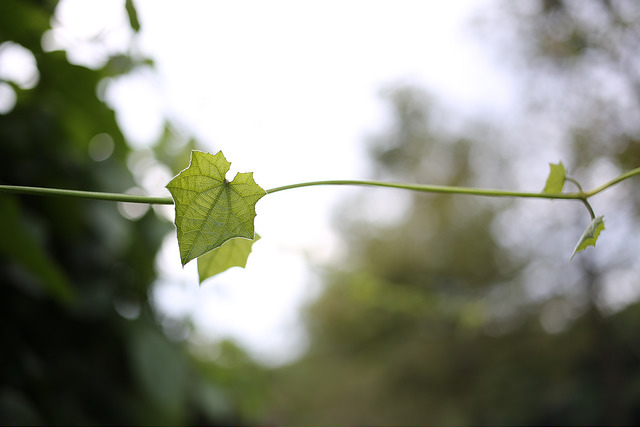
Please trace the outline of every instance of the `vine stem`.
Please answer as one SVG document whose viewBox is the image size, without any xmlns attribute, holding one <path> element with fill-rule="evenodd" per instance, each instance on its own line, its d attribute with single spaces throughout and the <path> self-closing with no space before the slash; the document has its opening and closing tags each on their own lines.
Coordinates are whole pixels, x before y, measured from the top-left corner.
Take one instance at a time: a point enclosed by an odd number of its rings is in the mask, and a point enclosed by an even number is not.
<svg viewBox="0 0 640 427">
<path fill-rule="evenodd" d="M 461 194 L 492 197 L 538 198 L 551 199 L 581 199 L 580 193 L 563 193 L 553 194 L 529 192 L 523 192 L 493 189 L 487 189 L 464 187 L 395 183 L 376 181 L 350 180 L 331 180 L 327 181 L 317 181 L 292 184 L 274 188 L 266 191 L 269 194 L 290 189 L 321 185 L 334 185 L 365 186 L 384 187 L 431 193 Z"/>
<path fill-rule="evenodd" d="M 588 198 L 603 191 L 608 188 L 628 178 L 632 177 L 636 175 L 640 175 L 640 168 L 636 168 L 625 173 L 615 178 L 610 181 L 584 193 L 584 197 Z"/>
<path fill-rule="evenodd" d="M 588 211 L 592 220 L 596 219 L 593 209 L 588 201 L 587 197 L 586 197 L 582 188 L 582 187 L 578 181 L 570 177 L 566 176 L 565 180 L 570 182 L 574 184 L 578 189 L 579 192 L 582 196 L 581 200 Z"/>
<path fill-rule="evenodd" d="M 70 197 L 118 202 L 153 204 L 162 204 L 169 205 L 175 203 L 171 197 L 156 197 L 140 195 L 127 194 L 84 191 L 51 188 L 18 186 L 4 185 L 0 185 L 0 192 L 6 192 L 28 194 Z"/>
<path fill-rule="evenodd" d="M 336 180 L 305 182 L 276 187 L 265 191 L 269 194 L 291 189 L 314 186 L 327 185 L 338 185 L 383 187 L 431 193 L 461 194 L 490 197 L 536 198 L 549 199 L 579 200 L 583 201 L 630 177 L 640 174 L 640 168 L 636 168 L 621 175 L 587 192 L 549 194 L 545 193 L 510 191 L 506 190 L 448 186 L 393 183 L 377 181 L 355 180 Z M 52 188 L 5 185 L 0 185 L 0 192 L 69 197 L 131 203 L 155 204 L 170 205 L 175 203 L 172 197 L 159 197 L 129 194 L 83 191 Z"/>
</svg>

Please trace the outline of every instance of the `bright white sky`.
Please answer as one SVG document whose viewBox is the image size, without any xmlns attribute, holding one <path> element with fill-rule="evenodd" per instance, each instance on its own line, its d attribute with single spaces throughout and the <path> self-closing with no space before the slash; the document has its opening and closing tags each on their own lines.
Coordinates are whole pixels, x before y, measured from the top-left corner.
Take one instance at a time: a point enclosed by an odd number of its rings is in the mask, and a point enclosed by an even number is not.
<svg viewBox="0 0 640 427">
<path fill-rule="evenodd" d="M 141 71 L 110 85 L 106 99 L 116 109 L 123 128 L 133 147 L 144 148 L 160 134 L 163 117 L 171 118 L 182 131 L 195 134 L 206 151 L 222 150 L 236 172 L 253 171 L 257 183 L 266 189 L 285 184 L 320 179 L 367 178 L 363 140 L 389 123 L 378 95 L 380 88 L 391 83 L 412 82 L 426 88 L 461 115 L 502 112 L 509 106 L 509 91 L 503 71 L 493 66 L 482 46 L 474 41 L 469 22 L 487 1 L 477 0 L 433 1 L 416 0 L 284 1 L 180 1 L 136 0 L 142 27 L 137 43 L 141 52 L 156 61 L 156 71 Z M 263 238 L 255 245 L 246 269 L 233 269 L 198 286 L 194 262 L 181 270 L 175 234 L 168 236 L 158 261 L 161 276 L 153 296 L 162 310 L 172 316 L 190 316 L 201 334 L 215 339 L 233 337 L 264 362 L 277 363 L 292 358 L 304 348 L 304 334 L 298 313 L 300 306 L 317 294 L 320 282 L 308 265 L 333 260 L 340 252 L 340 240 L 330 226 L 331 209 L 354 189 L 331 187 L 287 191 L 263 198 L 257 205 L 256 228 Z M 44 39 L 45 44 L 68 47 L 71 61 L 93 65 L 128 42 L 123 2 L 96 0 L 63 0 L 57 15 L 63 26 Z M 146 189 L 161 196 L 170 177 L 162 168 L 150 169 Z M 101 33 L 101 44 L 80 42 Z M 395 211 L 380 207 L 379 217 L 393 216 Z"/>
</svg>

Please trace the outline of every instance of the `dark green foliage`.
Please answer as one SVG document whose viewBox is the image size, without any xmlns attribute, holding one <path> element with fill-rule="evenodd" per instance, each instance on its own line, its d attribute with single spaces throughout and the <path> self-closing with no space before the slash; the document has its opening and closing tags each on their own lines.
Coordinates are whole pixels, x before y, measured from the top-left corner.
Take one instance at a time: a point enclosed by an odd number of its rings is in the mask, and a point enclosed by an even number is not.
<svg viewBox="0 0 640 427">
<path fill-rule="evenodd" d="M 202 375 L 211 369 L 188 353 L 184 344 L 170 341 L 164 334 L 147 299 L 155 276 L 154 259 L 164 235 L 173 230 L 172 224 L 155 216 L 152 209 L 136 222 L 121 217 L 115 203 L 50 197 L 0 195 L 0 424 L 188 424 L 238 421 L 237 396 L 228 397 L 226 386 L 220 386 L 214 398 L 208 390 L 216 386 L 216 379 Z M 0 117 L 0 183 L 7 184 L 121 192 L 136 184 L 124 161 L 130 152 L 111 110 L 97 97 L 97 87 L 103 77 L 125 72 L 136 65 L 136 60 L 118 56 L 96 71 L 68 63 L 64 52 L 43 52 L 40 45 L 43 32 L 47 29 L 56 2 L 18 1 L 0 1 L 0 43 L 11 39 L 34 53 L 40 77 L 38 84 L 27 91 L 14 86 L 18 100 L 12 111 Z M 89 142 L 98 134 L 108 134 L 114 142 L 113 154 L 104 161 L 93 161 L 89 154 Z M 133 3 L 127 2 L 128 13 L 134 23 Z M 126 67 L 113 67 L 117 58 Z"/>
<path fill-rule="evenodd" d="M 464 324 L 463 316 L 447 319 L 439 314 L 416 316 L 390 312 L 382 307 L 368 308 L 345 290 L 353 283 L 336 283 L 318 305 L 313 317 L 322 319 L 322 323 L 313 325 L 314 347 L 304 361 L 280 371 L 275 384 L 275 404 L 293 423 L 398 424 L 474 424 L 489 425 L 522 424 L 531 425 L 566 424 L 633 423 L 640 415 L 637 398 L 640 376 L 637 372 L 637 337 L 640 319 L 637 304 L 604 321 L 595 313 L 588 313 L 563 333 L 550 335 L 541 330 L 534 316 L 519 325 L 518 331 L 495 337 Z"/>
</svg>

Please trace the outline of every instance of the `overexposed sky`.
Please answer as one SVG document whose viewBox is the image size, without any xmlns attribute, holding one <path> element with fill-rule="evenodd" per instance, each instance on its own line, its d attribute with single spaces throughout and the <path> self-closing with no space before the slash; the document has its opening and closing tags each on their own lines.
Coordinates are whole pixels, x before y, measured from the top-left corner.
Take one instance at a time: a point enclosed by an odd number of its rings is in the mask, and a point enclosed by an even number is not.
<svg viewBox="0 0 640 427">
<path fill-rule="evenodd" d="M 165 116 L 175 123 L 179 131 L 195 135 L 205 151 L 222 151 L 232 164 L 231 179 L 236 172 L 253 171 L 257 183 L 266 189 L 309 180 L 367 178 L 364 140 L 390 122 L 378 95 L 381 88 L 396 83 L 414 83 L 428 90 L 458 115 L 499 114 L 509 108 L 511 91 L 503 71 L 490 62 L 491 57 L 474 38 L 469 23 L 488 0 L 420 1 L 238 1 L 234 2 L 191 0 L 181 1 L 135 0 L 142 28 L 135 40 L 136 49 L 155 60 L 156 69 L 142 69 L 107 84 L 105 98 L 117 111 L 120 124 L 132 146 L 142 150 L 160 135 Z M 202 335 L 216 339 L 232 336 L 263 361 L 276 363 L 288 360 L 304 349 L 304 331 L 298 314 L 300 306 L 317 294 L 321 283 L 309 264 L 329 262 L 340 255 L 340 239 L 329 224 L 332 208 L 355 190 L 337 187 L 320 187 L 282 192 L 265 197 L 257 205 L 256 231 L 263 237 L 255 246 L 246 269 L 235 268 L 198 286 L 194 262 L 181 269 L 175 235 L 168 236 L 158 259 L 160 277 L 152 297 L 169 317 L 189 316 Z M 62 0 L 57 16 L 61 24 L 42 41 L 48 48 L 67 47 L 71 61 L 93 66 L 128 43 L 132 34 L 127 29 L 122 0 Z M 130 163 L 142 187 L 156 195 L 163 195 L 170 176 L 161 166 L 139 169 L 140 162 L 134 158 Z M 381 207 L 379 217 L 395 215 Z"/>
</svg>

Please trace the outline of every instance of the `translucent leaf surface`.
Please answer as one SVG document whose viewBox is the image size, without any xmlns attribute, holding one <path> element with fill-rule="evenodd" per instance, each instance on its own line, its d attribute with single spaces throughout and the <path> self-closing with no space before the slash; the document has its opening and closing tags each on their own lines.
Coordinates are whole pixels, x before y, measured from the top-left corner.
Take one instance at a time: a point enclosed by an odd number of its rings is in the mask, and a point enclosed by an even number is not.
<svg viewBox="0 0 640 427">
<path fill-rule="evenodd" d="M 573 252 L 571 259 L 579 252 L 585 249 L 589 246 L 595 246 L 596 242 L 601 231 L 605 229 L 603 216 L 600 216 L 592 220 L 592 222 L 588 225 L 577 244 Z"/>
<path fill-rule="evenodd" d="M 214 155 L 198 151 L 193 151 L 189 167 L 172 179 L 167 186 L 175 202 L 177 235 L 182 265 L 220 246 L 226 241 L 235 237 L 243 237 L 247 239 L 254 239 L 255 203 L 267 193 L 255 183 L 252 173 L 238 173 L 231 183 L 224 178 L 230 166 L 221 151 Z"/>
<path fill-rule="evenodd" d="M 219 247 L 208 252 L 197 259 L 199 280 L 201 284 L 206 279 L 227 270 L 232 267 L 245 267 L 249 255 L 253 245 L 260 237 L 257 233 L 253 240 L 241 238 L 236 238 L 229 240 Z"/>
<path fill-rule="evenodd" d="M 566 170 L 561 161 L 557 164 L 550 164 L 550 173 L 548 177 L 544 188 L 542 193 L 550 194 L 554 194 L 561 193 L 564 185 L 566 174 Z"/>
</svg>

